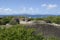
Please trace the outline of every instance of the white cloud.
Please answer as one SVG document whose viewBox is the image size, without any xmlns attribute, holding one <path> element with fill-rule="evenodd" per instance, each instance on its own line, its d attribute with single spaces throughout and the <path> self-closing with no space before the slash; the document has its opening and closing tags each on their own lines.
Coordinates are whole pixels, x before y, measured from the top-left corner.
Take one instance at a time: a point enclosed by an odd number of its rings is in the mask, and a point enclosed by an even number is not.
<svg viewBox="0 0 60 40">
<path fill-rule="evenodd" d="M 43 4 L 40 6 L 44 7 L 48 5 L 47 4 Z"/>
<path fill-rule="evenodd" d="M 7 9 L 3 9 L 7 11 L 8 10 L 12 10 L 9 8 L 5 8 Z"/>
<path fill-rule="evenodd" d="M 57 5 L 55 4 L 43 4 L 40 6 L 45 7 L 48 9 L 52 9 L 57 7 Z"/>
<path fill-rule="evenodd" d="M 12 11 L 12 9 L 8 8 L 0 8 L 0 13 L 8 13 Z"/>
<path fill-rule="evenodd" d="M 51 5 L 53 4 L 49 4 L 47 7 L 48 9 L 52 9 L 57 7 L 57 5 L 55 4 Z"/>
<path fill-rule="evenodd" d="M 38 8 L 31 8 L 33 7 L 28 8 L 24 7 L 25 8 L 20 8 L 20 11 L 18 12 L 23 13 L 29 13 L 27 14 L 35 13 L 39 13 L 40 12 Z"/>
<path fill-rule="evenodd" d="M 9 8 L 0 8 L 0 16 L 1 14 L 4 15 L 9 15 L 14 13 L 18 13 L 17 12 Z"/>
<path fill-rule="evenodd" d="M 5 14 L 3 15 L 8 14 L 6 15 L 15 14 L 33 14 L 41 12 L 39 10 L 39 8 L 28 7 L 30 8 L 22 7 L 24 8 L 20 8 L 20 10 L 15 10 L 8 8 L 0 8 L 0 14 Z"/>
</svg>

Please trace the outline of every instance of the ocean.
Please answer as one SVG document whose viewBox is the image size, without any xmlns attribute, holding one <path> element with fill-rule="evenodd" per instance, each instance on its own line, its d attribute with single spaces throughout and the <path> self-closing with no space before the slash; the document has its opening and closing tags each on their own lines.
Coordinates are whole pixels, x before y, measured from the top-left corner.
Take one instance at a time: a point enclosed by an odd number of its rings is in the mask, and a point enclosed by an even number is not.
<svg viewBox="0 0 60 40">
<path fill-rule="evenodd" d="M 15 16 L 13 17 L 20 16 L 28 17 L 35 18 L 42 18 L 50 16 L 60 16 L 60 15 L 0 15 L 0 18 L 8 16 Z"/>
</svg>

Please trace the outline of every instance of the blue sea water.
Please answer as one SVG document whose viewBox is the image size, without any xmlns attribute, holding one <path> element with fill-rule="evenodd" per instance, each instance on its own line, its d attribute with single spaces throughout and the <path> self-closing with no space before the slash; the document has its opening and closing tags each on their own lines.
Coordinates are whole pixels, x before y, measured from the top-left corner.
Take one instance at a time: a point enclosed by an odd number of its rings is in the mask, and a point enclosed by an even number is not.
<svg viewBox="0 0 60 40">
<path fill-rule="evenodd" d="M 29 17 L 34 18 L 42 18 L 50 16 L 60 16 L 60 15 L 0 15 L 0 18 L 8 16 L 16 16 L 14 17 L 19 16 Z"/>
</svg>

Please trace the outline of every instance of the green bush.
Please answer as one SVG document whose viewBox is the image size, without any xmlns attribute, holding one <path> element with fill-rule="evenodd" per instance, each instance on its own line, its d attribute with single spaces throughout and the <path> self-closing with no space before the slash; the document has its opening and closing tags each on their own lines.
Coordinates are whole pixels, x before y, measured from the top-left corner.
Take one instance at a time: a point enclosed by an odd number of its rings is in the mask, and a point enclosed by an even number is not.
<svg viewBox="0 0 60 40">
<path fill-rule="evenodd" d="M 34 28 L 30 28 L 26 29 L 24 25 L 13 25 L 13 26 L 9 28 L 1 27 L 0 28 L 0 40 L 60 40 L 58 38 L 54 37 L 46 37 L 48 38 L 42 37 L 44 36 L 38 33 L 39 34 L 35 34 L 36 30 Z"/>
<path fill-rule="evenodd" d="M 34 34 L 35 29 L 33 28 L 27 29 L 22 26 L 16 26 L 16 25 L 12 27 L 7 29 L 8 28 L 6 28 L 1 29 L 0 27 L 1 32 L 0 30 L 0 40 L 43 40 L 44 38 L 42 35 Z"/>
<path fill-rule="evenodd" d="M 4 25 L 10 22 L 12 18 L 13 17 L 2 17 L 4 18 L 0 19 L 0 25 Z"/>
<path fill-rule="evenodd" d="M 9 24 L 14 25 L 15 25 L 17 24 L 16 20 L 12 19 L 9 23 Z"/>
<path fill-rule="evenodd" d="M 46 18 L 43 19 L 49 21 L 53 23 L 60 24 L 60 16 L 50 16 Z"/>
</svg>

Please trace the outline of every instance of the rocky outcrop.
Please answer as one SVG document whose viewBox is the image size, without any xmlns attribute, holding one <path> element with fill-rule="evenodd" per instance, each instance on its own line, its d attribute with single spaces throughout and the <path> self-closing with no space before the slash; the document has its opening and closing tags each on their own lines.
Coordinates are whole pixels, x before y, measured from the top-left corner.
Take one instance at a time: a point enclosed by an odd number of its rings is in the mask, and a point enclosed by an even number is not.
<svg viewBox="0 0 60 40">
<path fill-rule="evenodd" d="M 50 36 L 55 36 L 60 38 L 60 27 L 58 28 L 57 26 L 46 24 L 35 24 L 33 25 L 29 25 L 25 27 L 30 28 L 36 28 L 36 32 L 34 33 L 41 33 L 45 36 L 47 37 Z"/>
</svg>

